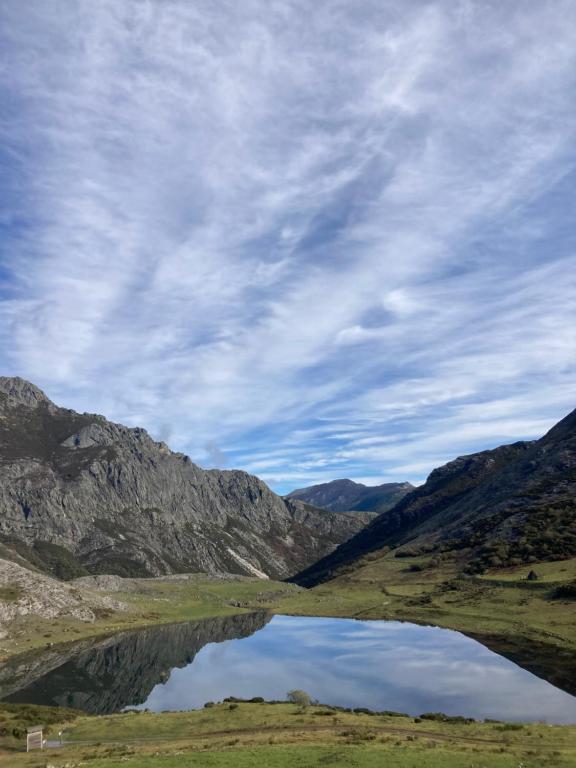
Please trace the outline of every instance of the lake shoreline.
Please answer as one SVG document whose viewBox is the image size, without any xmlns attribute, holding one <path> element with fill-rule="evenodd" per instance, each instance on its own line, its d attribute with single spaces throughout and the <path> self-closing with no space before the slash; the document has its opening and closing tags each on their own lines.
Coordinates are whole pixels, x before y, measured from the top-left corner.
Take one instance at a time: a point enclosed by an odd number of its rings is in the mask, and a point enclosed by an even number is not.
<svg viewBox="0 0 576 768">
<path fill-rule="evenodd" d="M 528 768 L 551 764 L 561 768 L 574 766 L 576 759 L 576 726 L 525 725 L 496 722 L 466 722 L 462 719 L 416 718 L 390 713 L 347 712 L 323 705 L 306 707 L 285 703 L 224 702 L 201 710 L 160 714 L 135 712 L 99 717 L 70 712 L 65 721 L 57 719 L 58 713 L 38 707 L 21 708 L 0 706 L 0 719 L 15 730 L 23 731 L 27 722 L 50 721 L 47 737 L 58 740 L 58 731 L 63 731 L 64 747 L 47 749 L 43 755 L 22 753 L 22 738 L 2 739 L 0 764 L 16 768 L 35 768 L 48 762 L 53 765 L 86 764 L 94 768 L 195 768 L 208 765 L 218 768 L 246 768 L 257 764 L 275 767 L 298 764 L 305 758 L 307 767 L 362 765 L 371 768 L 384 764 L 399 768 L 423 764 L 436 768 L 464 768 L 480 760 L 491 768 L 516 768 L 520 764 Z"/>
</svg>

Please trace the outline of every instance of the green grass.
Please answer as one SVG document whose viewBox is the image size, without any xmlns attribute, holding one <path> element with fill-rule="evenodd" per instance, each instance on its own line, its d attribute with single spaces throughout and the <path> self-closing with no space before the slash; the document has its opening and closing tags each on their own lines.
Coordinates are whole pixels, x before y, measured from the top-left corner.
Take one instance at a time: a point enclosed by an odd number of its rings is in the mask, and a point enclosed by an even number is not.
<svg viewBox="0 0 576 768">
<path fill-rule="evenodd" d="M 18 600 L 22 594 L 22 589 L 19 584 L 13 583 L 15 584 L 7 584 L 1 587 L 0 588 L 0 601 L 7 602 L 9 603 L 18 601 Z"/>
<path fill-rule="evenodd" d="M 432 752 L 423 748 L 413 747 L 409 749 L 400 744 L 395 747 L 383 746 L 310 746 L 305 748 L 292 746 L 273 746 L 206 752 L 191 754 L 124 757 L 92 761 L 88 764 L 93 768 L 171 768 L 254 768 L 259 765 L 268 768 L 384 768 L 472 768 L 519 768 L 542 768 L 543 763 L 531 757 L 524 758 L 520 764 L 517 755 L 491 755 L 489 764 L 477 754 L 455 754 L 442 749 Z M 569 762 L 548 762 L 548 765 L 569 766 Z"/>
<path fill-rule="evenodd" d="M 240 704 L 234 709 L 223 703 L 212 708 L 196 711 L 158 714 L 130 713 L 99 717 L 80 716 L 66 726 L 65 739 L 84 741 L 40 755 L 5 752 L 0 764 L 16 768 L 43 768 L 47 763 L 58 767 L 84 765 L 90 768 L 181 768 L 200 766 L 219 768 L 239 768 L 262 765 L 272 768 L 338 766 L 421 768 L 535 768 L 576 766 L 576 727 L 535 725 L 508 728 L 498 723 L 458 723 L 421 720 L 399 716 L 353 713 L 322 706 L 313 706 L 304 711 L 291 704 Z M 61 726 L 53 723 L 51 730 L 55 733 Z"/>
<path fill-rule="evenodd" d="M 543 583 L 568 581 L 576 579 L 576 557 L 571 559 L 539 563 L 504 569 L 492 570 L 484 574 L 481 578 L 488 580 L 508 581 L 515 582 L 524 581 L 531 570 L 535 571 L 538 576 L 538 580 Z"/>
<path fill-rule="evenodd" d="M 0 660 L 62 642 L 69 642 L 140 627 L 237 614 L 271 605 L 284 595 L 297 593 L 300 589 L 293 585 L 271 581 L 219 581 L 199 578 L 180 582 L 164 582 L 152 580 L 141 580 L 138 593 L 112 593 L 112 597 L 128 605 L 128 611 L 101 611 L 95 622 L 83 622 L 70 617 L 60 617 L 53 619 L 44 619 L 29 614 L 11 624 L 9 637 L 0 641 Z"/>
<path fill-rule="evenodd" d="M 424 623 L 431 623 L 477 635 L 513 634 L 576 650 L 576 629 L 573 602 L 550 600 L 554 584 L 575 579 L 576 559 L 530 566 L 543 573 L 543 581 L 527 582 L 522 577 L 526 568 L 511 569 L 491 574 L 486 578 L 457 578 L 459 563 L 454 560 L 446 560 L 434 566 L 429 558 L 421 557 L 405 559 L 395 558 L 391 554 L 369 561 L 356 571 L 309 590 L 300 591 L 277 602 L 274 607 L 278 612 L 300 615 L 312 615 L 409 620 Z M 510 586 L 491 580 L 502 576 L 502 581 L 510 582 Z M 422 571 L 409 570 L 415 564 L 422 566 Z M 551 583 L 547 589 L 545 578 Z"/>
<path fill-rule="evenodd" d="M 537 725 L 506 727 L 496 723 L 449 723 L 402 717 L 351 713 L 324 707 L 311 707 L 302 713 L 293 704 L 240 704 L 232 709 L 226 703 L 198 711 L 157 714 L 133 713 L 92 717 L 55 709 L 43 715 L 39 707 L 0 709 L 0 766 L 31 768 L 82 766 L 89 768 L 212 768 L 357 766 L 363 768 L 487 768 L 576 768 L 576 727 Z M 528 648 L 527 667 L 539 659 L 537 673 L 563 681 L 567 664 L 576 663 L 576 639 L 573 601 L 549 599 L 555 585 L 575 580 L 576 560 L 532 565 L 541 577 L 537 582 L 525 582 L 526 568 L 507 569 L 472 578 L 459 578 L 459 562 L 446 559 L 439 563 L 425 557 L 401 559 L 388 554 L 382 557 L 372 556 L 356 571 L 308 591 L 282 583 L 255 581 L 218 581 L 200 578 L 185 582 L 142 581 L 139 593 L 113 594 L 130 605 L 130 611 L 102 617 L 92 625 L 65 619 L 41 622 L 34 618 L 18 627 L 20 644 L 11 650 L 40 647 L 49 640 L 75 639 L 148 625 L 228 615 L 262 608 L 288 614 L 408 620 L 463 630 L 522 663 L 522 655 Z M 53 735 L 67 716 L 65 739 L 80 742 L 42 755 L 17 753 L 14 748 L 22 743 L 22 726 L 44 721 Z"/>
</svg>

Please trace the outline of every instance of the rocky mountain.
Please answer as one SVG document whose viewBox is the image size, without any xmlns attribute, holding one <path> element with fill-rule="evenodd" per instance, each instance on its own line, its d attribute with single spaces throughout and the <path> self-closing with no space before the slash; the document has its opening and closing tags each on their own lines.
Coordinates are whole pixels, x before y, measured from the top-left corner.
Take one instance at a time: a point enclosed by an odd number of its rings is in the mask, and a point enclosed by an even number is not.
<svg viewBox="0 0 576 768">
<path fill-rule="evenodd" d="M 318 560 L 363 527 L 367 518 L 316 509 L 299 501 L 279 498 L 259 479 L 241 471 L 203 470 L 182 453 L 174 453 L 163 443 L 154 441 L 145 430 L 112 423 L 99 415 L 76 412 L 54 405 L 40 389 L 22 379 L 1 377 L 0 382 L 0 555 L 14 559 L 18 556 L 39 569 L 66 579 L 88 573 L 114 573 L 127 576 L 145 576 L 188 571 L 225 572 L 285 578 Z"/>
<path fill-rule="evenodd" d="M 390 509 L 415 487 L 410 483 L 387 483 L 376 486 L 368 486 L 345 478 L 332 481 L 295 490 L 288 494 L 286 498 L 305 502 L 321 508 L 339 512 L 354 511 L 364 511 L 380 513 Z"/>
<path fill-rule="evenodd" d="M 33 702 L 50 706 L 62 706 L 81 709 L 92 714 L 106 714 L 144 703 L 156 684 L 167 682 L 172 670 L 191 664 L 196 655 L 206 644 L 247 637 L 265 626 L 272 616 L 266 612 L 255 612 L 123 632 L 100 640 L 82 641 L 76 645 L 54 647 L 34 656 L 16 657 L 0 665 L 0 700 L 18 703 Z"/>
<path fill-rule="evenodd" d="M 464 568 L 471 574 L 488 568 L 572 557 L 576 555 L 576 411 L 573 411 L 539 440 L 517 443 L 458 458 L 431 473 L 426 483 L 410 492 L 392 509 L 381 514 L 368 526 L 327 556 L 295 577 L 294 581 L 303 585 L 311 585 L 335 576 L 345 568 L 354 568 L 354 563 L 365 554 L 387 547 L 399 548 L 398 554 L 441 553 L 461 553 Z"/>
</svg>

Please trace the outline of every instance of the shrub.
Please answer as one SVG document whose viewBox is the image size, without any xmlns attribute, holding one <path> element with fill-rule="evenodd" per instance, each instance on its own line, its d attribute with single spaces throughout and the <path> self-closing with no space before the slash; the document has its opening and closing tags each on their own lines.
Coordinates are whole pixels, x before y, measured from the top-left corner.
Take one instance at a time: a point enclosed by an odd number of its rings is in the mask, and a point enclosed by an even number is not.
<svg viewBox="0 0 576 768">
<path fill-rule="evenodd" d="M 291 703 L 298 704 L 302 708 L 308 707 L 311 703 L 311 699 L 310 695 L 306 692 L 302 690 L 298 689 L 294 689 L 287 693 L 287 698 Z"/>
<path fill-rule="evenodd" d="M 566 583 L 555 588 L 551 596 L 554 599 L 563 599 L 576 600 L 576 582 Z"/>
<path fill-rule="evenodd" d="M 445 723 L 458 724 L 470 724 L 476 721 L 472 718 L 468 718 L 461 716 L 449 716 L 443 713 L 425 713 L 420 715 L 421 720 L 429 720 L 441 722 Z"/>
</svg>

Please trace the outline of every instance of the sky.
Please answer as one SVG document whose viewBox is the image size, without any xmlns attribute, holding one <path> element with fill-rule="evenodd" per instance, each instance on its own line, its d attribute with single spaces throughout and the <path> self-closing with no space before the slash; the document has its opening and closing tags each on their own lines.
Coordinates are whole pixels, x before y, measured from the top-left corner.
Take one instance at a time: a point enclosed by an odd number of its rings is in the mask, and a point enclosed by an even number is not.
<svg viewBox="0 0 576 768">
<path fill-rule="evenodd" d="M 540 435 L 576 406 L 576 241 L 574 193 L 576 177 L 576 5 L 570 0 L 361 0 L 26 0 L 0 0 L 0 373 L 30 379 L 59 404 L 145 429 L 205 467 L 239 468 L 257 474 L 279 492 L 344 476 L 371 484 L 392 481 L 422 482 L 433 468 L 461 454 Z"/>
</svg>

